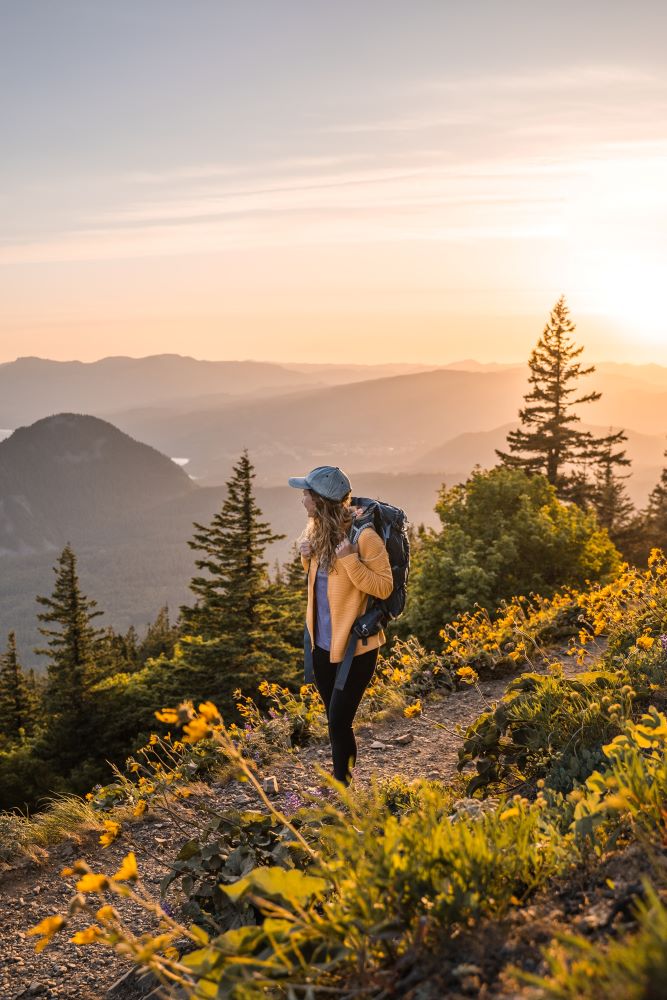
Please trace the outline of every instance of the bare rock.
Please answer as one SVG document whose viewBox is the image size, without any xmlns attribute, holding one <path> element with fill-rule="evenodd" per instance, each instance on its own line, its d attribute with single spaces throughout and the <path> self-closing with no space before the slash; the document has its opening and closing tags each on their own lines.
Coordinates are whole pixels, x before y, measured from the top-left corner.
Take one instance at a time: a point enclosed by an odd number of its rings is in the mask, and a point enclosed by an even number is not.
<svg viewBox="0 0 667 1000">
<path fill-rule="evenodd" d="M 387 745 L 379 740 L 374 740 L 370 745 L 370 750 L 382 750 L 387 749 Z"/>
<path fill-rule="evenodd" d="M 413 742 L 414 738 L 413 733 L 406 733 L 398 736 L 394 738 L 393 742 L 397 745 L 402 746 L 407 745 Z"/>
<path fill-rule="evenodd" d="M 263 784 L 263 789 L 267 795 L 277 795 L 279 791 L 279 786 L 278 781 L 275 775 L 264 777 Z"/>
</svg>

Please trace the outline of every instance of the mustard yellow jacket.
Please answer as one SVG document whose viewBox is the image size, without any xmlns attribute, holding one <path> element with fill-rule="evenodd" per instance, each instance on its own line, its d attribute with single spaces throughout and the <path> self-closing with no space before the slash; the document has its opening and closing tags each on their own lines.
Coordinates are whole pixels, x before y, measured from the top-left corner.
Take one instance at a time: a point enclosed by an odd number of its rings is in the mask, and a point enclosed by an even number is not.
<svg viewBox="0 0 667 1000">
<path fill-rule="evenodd" d="M 365 612 L 369 595 L 382 599 L 389 596 L 393 588 L 393 580 L 390 563 L 384 543 L 374 528 L 366 527 L 357 538 L 358 553 L 351 553 L 341 558 L 337 558 L 328 576 L 327 590 L 331 620 L 331 640 L 330 661 L 335 664 L 343 660 L 352 625 L 357 617 Z M 314 648 L 314 591 L 318 562 L 315 556 L 308 557 L 302 556 L 302 563 L 308 574 L 308 599 L 306 619 L 312 647 Z M 356 643 L 355 656 L 380 646 L 387 640 L 381 629 L 376 635 L 368 637 L 365 646 L 361 639 Z"/>
</svg>

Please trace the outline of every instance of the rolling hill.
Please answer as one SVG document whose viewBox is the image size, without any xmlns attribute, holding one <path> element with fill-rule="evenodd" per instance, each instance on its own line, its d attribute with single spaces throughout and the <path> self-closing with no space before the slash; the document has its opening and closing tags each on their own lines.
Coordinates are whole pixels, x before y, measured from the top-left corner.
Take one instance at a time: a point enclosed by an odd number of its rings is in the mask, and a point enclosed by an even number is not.
<svg viewBox="0 0 667 1000">
<path fill-rule="evenodd" d="M 52 569 L 63 546 L 69 541 L 77 554 L 82 588 L 106 613 L 100 622 L 125 630 L 131 623 L 141 629 L 168 603 L 174 618 L 179 606 L 191 599 L 188 584 L 195 571 L 194 554 L 187 544 L 193 533 L 193 522 L 208 523 L 227 497 L 225 486 L 199 487 L 176 464 L 152 448 L 133 439 L 106 421 L 86 415 L 63 413 L 18 430 L 0 445 L 0 650 L 9 629 L 16 629 L 23 662 L 40 667 L 31 650 L 38 642 L 35 595 L 51 593 L 54 578 Z M 441 476 L 419 474 L 404 476 L 373 474 L 356 477 L 353 485 L 358 494 L 383 497 L 406 508 L 414 522 L 435 522 L 433 507 Z M 266 553 L 269 563 L 288 559 L 291 544 L 303 527 L 305 517 L 299 492 L 284 485 L 256 490 L 259 505 L 275 530 L 288 536 Z"/>
</svg>

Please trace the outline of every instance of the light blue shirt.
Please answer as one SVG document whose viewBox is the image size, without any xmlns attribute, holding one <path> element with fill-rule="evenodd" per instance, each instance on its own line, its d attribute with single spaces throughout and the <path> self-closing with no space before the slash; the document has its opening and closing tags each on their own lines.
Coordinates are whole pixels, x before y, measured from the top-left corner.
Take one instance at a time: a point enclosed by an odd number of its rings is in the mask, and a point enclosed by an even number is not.
<svg viewBox="0 0 667 1000">
<path fill-rule="evenodd" d="M 331 620 L 327 589 L 328 583 L 328 572 L 318 567 L 315 584 L 316 619 L 315 624 L 315 636 L 314 641 L 316 645 L 325 650 L 330 650 L 331 642 Z"/>
</svg>

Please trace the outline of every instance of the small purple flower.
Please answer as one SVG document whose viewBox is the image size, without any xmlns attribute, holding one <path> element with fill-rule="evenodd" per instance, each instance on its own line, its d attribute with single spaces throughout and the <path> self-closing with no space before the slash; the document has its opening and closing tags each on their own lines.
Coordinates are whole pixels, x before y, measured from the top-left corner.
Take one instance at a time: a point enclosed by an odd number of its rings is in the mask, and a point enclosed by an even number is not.
<svg viewBox="0 0 667 1000">
<path fill-rule="evenodd" d="M 660 641 L 663 651 L 667 652 L 667 634 L 661 634 L 659 638 L 660 638 Z"/>
<path fill-rule="evenodd" d="M 175 917 L 175 912 L 169 903 L 165 901 L 161 901 L 160 906 L 162 910 L 168 917 L 173 918 Z"/>
<path fill-rule="evenodd" d="M 278 714 L 275 709 L 272 708 L 268 710 L 268 714 L 271 719 L 277 718 Z"/>
<path fill-rule="evenodd" d="M 289 792 L 285 798 L 285 809 L 288 814 L 292 814 L 302 807 L 303 803 L 301 798 L 297 792 Z"/>
</svg>

